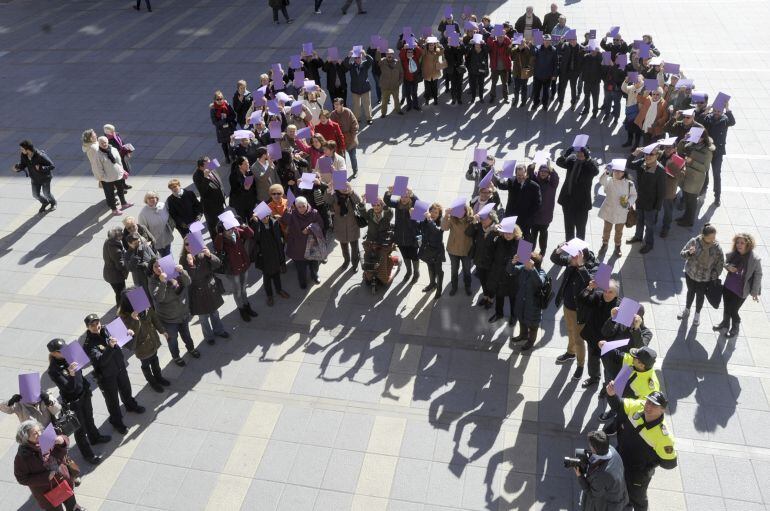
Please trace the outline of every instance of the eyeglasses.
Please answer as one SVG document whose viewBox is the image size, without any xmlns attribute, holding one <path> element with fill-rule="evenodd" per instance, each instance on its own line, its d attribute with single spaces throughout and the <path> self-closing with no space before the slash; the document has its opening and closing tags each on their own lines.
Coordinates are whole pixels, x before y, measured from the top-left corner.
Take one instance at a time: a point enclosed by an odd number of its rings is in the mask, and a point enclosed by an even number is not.
<svg viewBox="0 0 770 511">
<path fill-rule="evenodd" d="M 282 193 L 278 192 L 276 193 L 270 193 L 271 196 L 279 196 L 283 195 Z"/>
</svg>

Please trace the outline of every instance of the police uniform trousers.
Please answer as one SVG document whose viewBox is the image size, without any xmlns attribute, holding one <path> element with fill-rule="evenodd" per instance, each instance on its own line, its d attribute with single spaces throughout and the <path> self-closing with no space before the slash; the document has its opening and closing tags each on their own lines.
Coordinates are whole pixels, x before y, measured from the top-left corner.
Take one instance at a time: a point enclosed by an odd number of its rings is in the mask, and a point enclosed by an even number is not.
<svg viewBox="0 0 770 511">
<path fill-rule="evenodd" d="M 121 371 L 117 375 L 107 378 L 99 378 L 99 387 L 103 394 L 109 414 L 109 422 L 114 425 L 123 425 L 122 418 L 118 396 L 125 406 L 128 411 L 137 408 L 138 404 L 133 397 L 130 382 L 126 371 Z"/>
<path fill-rule="evenodd" d="M 80 423 L 80 427 L 75 431 L 74 435 L 77 446 L 83 457 L 87 459 L 95 456 L 91 447 L 101 435 L 94 422 L 91 395 L 91 391 L 87 390 L 76 400 L 70 401 L 66 403 L 70 410 L 75 413 L 77 418 Z"/>
</svg>

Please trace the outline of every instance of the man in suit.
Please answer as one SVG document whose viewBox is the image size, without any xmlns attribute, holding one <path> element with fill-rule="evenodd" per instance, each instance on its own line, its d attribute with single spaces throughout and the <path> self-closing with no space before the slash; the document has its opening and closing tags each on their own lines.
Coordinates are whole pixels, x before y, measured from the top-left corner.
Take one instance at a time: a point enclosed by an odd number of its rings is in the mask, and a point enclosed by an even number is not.
<svg viewBox="0 0 770 511">
<path fill-rule="evenodd" d="M 213 236 L 215 235 L 215 228 L 218 222 L 218 215 L 225 211 L 225 199 L 221 180 L 215 168 L 211 168 L 209 157 L 205 156 L 198 159 L 197 163 L 197 167 L 193 175 L 193 180 L 201 199 L 201 204 L 209 233 Z"/>
</svg>

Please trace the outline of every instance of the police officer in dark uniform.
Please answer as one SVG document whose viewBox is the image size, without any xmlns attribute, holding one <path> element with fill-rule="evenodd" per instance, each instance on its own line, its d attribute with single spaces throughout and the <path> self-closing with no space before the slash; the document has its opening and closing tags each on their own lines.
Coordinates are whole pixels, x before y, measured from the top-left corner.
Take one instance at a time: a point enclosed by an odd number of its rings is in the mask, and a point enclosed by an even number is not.
<svg viewBox="0 0 770 511">
<path fill-rule="evenodd" d="M 665 469 L 674 469 L 677 465 L 677 456 L 674 446 L 674 439 L 665 425 L 664 411 L 668 401 L 660 391 L 652 392 L 643 399 L 622 399 L 615 394 L 614 380 L 607 385 L 608 399 L 611 407 L 622 417 L 618 433 L 618 445 L 617 450 L 620 454 L 625 468 L 625 477 L 630 503 L 635 511 L 648 511 L 647 489 L 656 467 L 660 466 Z"/>
<path fill-rule="evenodd" d="M 122 434 L 126 434 L 128 430 L 123 422 L 118 397 L 123 401 L 127 411 L 142 414 L 146 409 L 139 405 L 132 395 L 132 391 L 123 354 L 115 339 L 102 327 L 99 317 L 95 314 L 90 314 L 84 320 L 88 328 L 84 344 L 84 349 L 94 367 L 94 373 L 99 387 L 105 399 L 109 415 L 109 421 L 115 430 Z"/>
<path fill-rule="evenodd" d="M 80 425 L 74 434 L 78 448 L 85 459 L 90 463 L 96 465 L 102 462 L 102 456 L 93 452 L 91 445 L 110 441 L 111 437 L 100 433 L 94 422 L 91 398 L 92 394 L 90 385 L 87 379 L 82 376 L 82 372 L 75 361 L 69 365 L 60 351 L 66 344 L 63 339 L 57 338 L 50 341 L 47 345 L 49 352 L 49 363 L 48 374 L 52 380 L 58 387 L 63 405 L 70 410 L 75 413 Z"/>
</svg>

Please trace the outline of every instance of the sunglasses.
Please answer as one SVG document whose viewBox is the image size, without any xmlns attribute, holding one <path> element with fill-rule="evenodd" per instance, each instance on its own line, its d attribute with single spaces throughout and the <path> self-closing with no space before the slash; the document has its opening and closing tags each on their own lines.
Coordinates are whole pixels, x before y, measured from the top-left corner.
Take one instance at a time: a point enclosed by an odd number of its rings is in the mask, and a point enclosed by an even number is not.
<svg viewBox="0 0 770 511">
<path fill-rule="evenodd" d="M 284 194 L 280 193 L 272 193 L 269 195 L 276 196 L 280 196 Z"/>
</svg>

